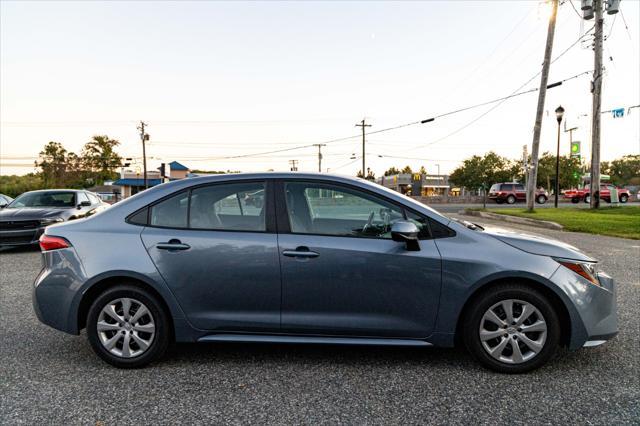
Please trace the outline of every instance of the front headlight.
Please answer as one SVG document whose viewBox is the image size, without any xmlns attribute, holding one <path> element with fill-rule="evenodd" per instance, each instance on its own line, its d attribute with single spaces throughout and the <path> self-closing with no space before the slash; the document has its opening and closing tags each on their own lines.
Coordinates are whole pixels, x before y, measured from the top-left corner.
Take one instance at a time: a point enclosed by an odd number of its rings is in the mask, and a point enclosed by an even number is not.
<svg viewBox="0 0 640 426">
<path fill-rule="evenodd" d="M 57 218 L 48 218 L 40 220 L 40 225 L 43 226 L 48 226 L 57 223 L 64 222 L 64 219 L 59 217 L 55 217 Z"/>
<path fill-rule="evenodd" d="M 570 260 L 562 259 L 554 259 L 563 266 L 569 269 L 587 280 L 593 284 L 598 286 L 602 286 L 601 285 L 597 277 L 597 264 L 593 262 L 582 262 Z"/>
</svg>

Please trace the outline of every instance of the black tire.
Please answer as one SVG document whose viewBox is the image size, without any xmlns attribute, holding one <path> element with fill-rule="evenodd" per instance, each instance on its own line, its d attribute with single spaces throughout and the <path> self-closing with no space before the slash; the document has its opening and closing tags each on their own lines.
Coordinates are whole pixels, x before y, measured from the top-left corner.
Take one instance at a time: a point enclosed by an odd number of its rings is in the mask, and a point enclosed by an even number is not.
<svg viewBox="0 0 640 426">
<path fill-rule="evenodd" d="M 580 199 L 579 197 L 575 197 L 571 199 L 571 202 L 575 204 L 579 203 Z"/>
<path fill-rule="evenodd" d="M 539 195 L 536 199 L 537 203 L 540 204 L 545 204 L 547 200 L 547 197 L 543 195 Z"/>
<path fill-rule="evenodd" d="M 160 358 L 165 352 L 169 344 L 171 335 L 169 318 L 157 297 L 145 290 L 129 283 L 125 283 L 108 289 L 97 297 L 89 309 L 86 325 L 87 337 L 93 349 L 99 357 L 108 363 L 119 368 L 138 368 L 143 367 Z M 155 333 L 149 346 L 141 355 L 129 358 L 124 358 L 114 355 L 105 348 L 101 342 L 97 328 L 98 319 L 103 308 L 112 301 L 121 298 L 130 298 L 139 301 L 145 305 L 149 311 L 155 325 Z"/>
<path fill-rule="evenodd" d="M 506 199 L 507 204 L 514 204 L 516 201 L 516 197 L 512 195 L 509 195 Z"/>
<path fill-rule="evenodd" d="M 526 285 L 514 283 L 492 287 L 482 293 L 465 312 L 463 327 L 463 339 L 468 350 L 482 365 L 497 372 L 515 374 L 526 373 L 543 365 L 554 355 L 560 343 L 561 331 L 558 316 L 551 302 L 540 292 Z M 485 313 L 489 308 L 503 300 L 517 299 L 531 304 L 541 313 L 547 326 L 547 335 L 542 349 L 531 359 L 518 364 L 511 364 L 494 359 L 485 349 L 480 339 L 480 332 L 481 322 Z"/>
<path fill-rule="evenodd" d="M 624 195 L 621 195 L 619 201 L 620 199 L 620 203 L 626 203 L 628 200 L 628 196 L 626 194 L 622 194 Z"/>
<path fill-rule="evenodd" d="M 590 203 L 590 195 L 586 195 L 583 200 L 586 203 Z"/>
<path fill-rule="evenodd" d="M 497 204 L 503 204 L 504 202 L 504 200 L 502 199 L 496 198 L 496 200 L 495 200 Z"/>
</svg>

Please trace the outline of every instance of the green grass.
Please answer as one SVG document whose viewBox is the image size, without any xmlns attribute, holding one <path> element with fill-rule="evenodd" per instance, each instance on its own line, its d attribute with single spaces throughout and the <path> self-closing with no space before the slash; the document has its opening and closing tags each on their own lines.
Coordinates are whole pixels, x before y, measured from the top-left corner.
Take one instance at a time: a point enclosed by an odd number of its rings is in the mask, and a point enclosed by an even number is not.
<svg viewBox="0 0 640 426">
<path fill-rule="evenodd" d="M 564 226 L 564 230 L 635 239 L 640 239 L 640 207 L 631 206 L 623 207 L 603 207 L 597 210 L 572 208 L 562 208 L 556 209 L 552 208 L 536 209 L 532 214 L 523 209 L 492 209 L 487 211 L 495 213 L 529 218 L 556 222 Z"/>
</svg>

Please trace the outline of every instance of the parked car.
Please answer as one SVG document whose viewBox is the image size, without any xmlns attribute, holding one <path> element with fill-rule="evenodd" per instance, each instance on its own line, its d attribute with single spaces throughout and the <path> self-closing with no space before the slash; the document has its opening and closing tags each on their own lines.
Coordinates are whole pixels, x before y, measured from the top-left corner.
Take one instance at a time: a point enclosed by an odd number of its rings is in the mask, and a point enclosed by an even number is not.
<svg viewBox="0 0 640 426">
<path fill-rule="evenodd" d="M 33 305 L 40 322 L 73 335 L 86 328 L 87 339 L 98 356 L 114 366 L 128 368 L 144 366 L 162 355 L 170 342 L 262 342 L 453 347 L 460 340 L 483 365 L 501 372 L 520 374 L 546 363 L 561 344 L 573 349 L 600 345 L 618 333 L 614 280 L 597 268 L 597 261 L 572 246 L 553 240 L 482 227 L 453 220 L 408 197 L 364 180 L 320 174 L 273 173 L 220 175 L 180 180 L 159 185 L 122 201 L 95 217 L 48 227 L 40 240 L 44 265 L 35 282 Z"/>
<path fill-rule="evenodd" d="M 600 199 L 610 203 L 611 201 L 611 190 L 615 188 L 618 192 L 618 198 L 620 203 L 625 203 L 630 199 L 631 195 L 629 189 L 622 188 L 609 184 L 601 184 L 600 189 Z M 590 202 L 590 185 L 585 185 L 583 188 L 567 190 L 564 193 L 564 198 L 570 199 L 572 203 L 578 203 L 583 200 L 586 204 Z"/>
<path fill-rule="evenodd" d="M 0 246 L 36 245 L 45 228 L 50 225 L 88 216 L 105 209 L 108 205 L 104 203 L 93 193 L 81 190 L 63 190 L 40 190 L 23 193 L 0 210 Z"/>
<path fill-rule="evenodd" d="M 490 187 L 488 198 L 495 201 L 496 203 L 501 204 L 505 202 L 508 204 L 513 204 L 519 201 L 526 201 L 526 190 L 523 184 L 515 183 L 496 183 Z M 547 191 L 538 189 L 535 193 L 535 201 L 540 204 L 544 204 L 548 199 L 549 195 Z"/>
<path fill-rule="evenodd" d="M 0 209 L 1 209 L 7 206 L 7 205 L 14 199 L 4 194 L 0 194 Z"/>
</svg>

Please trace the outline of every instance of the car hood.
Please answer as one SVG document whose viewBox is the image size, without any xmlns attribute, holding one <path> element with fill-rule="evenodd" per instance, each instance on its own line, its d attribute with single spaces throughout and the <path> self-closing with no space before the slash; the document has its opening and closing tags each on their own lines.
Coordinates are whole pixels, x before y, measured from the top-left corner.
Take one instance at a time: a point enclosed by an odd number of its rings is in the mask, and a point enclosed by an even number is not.
<svg viewBox="0 0 640 426">
<path fill-rule="evenodd" d="M 1 210 L 0 211 L 0 220 L 6 221 L 9 220 L 38 220 L 48 218 L 61 217 L 66 220 L 70 214 L 71 208 L 6 208 Z"/>
<path fill-rule="evenodd" d="M 575 247 L 560 241 L 536 235 L 517 232 L 500 228 L 495 228 L 487 227 L 483 232 L 505 243 L 523 251 L 533 254 L 568 259 L 591 262 L 597 261 L 590 257 Z"/>
</svg>

